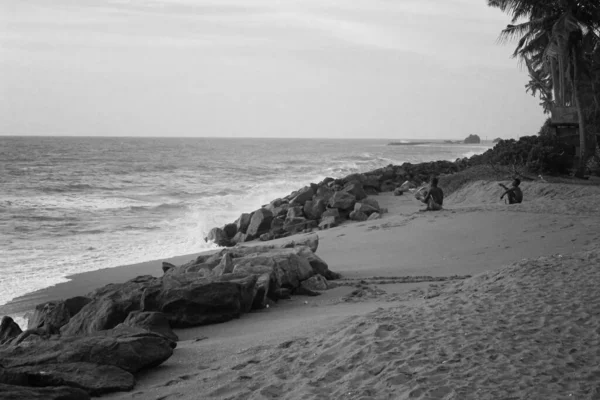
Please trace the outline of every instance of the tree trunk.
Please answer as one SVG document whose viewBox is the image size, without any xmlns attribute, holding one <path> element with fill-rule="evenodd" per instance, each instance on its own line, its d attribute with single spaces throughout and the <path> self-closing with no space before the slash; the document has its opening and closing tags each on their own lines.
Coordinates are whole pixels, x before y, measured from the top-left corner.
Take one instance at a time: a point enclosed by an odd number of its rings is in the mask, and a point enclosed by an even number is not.
<svg viewBox="0 0 600 400">
<path fill-rule="evenodd" d="M 555 104 L 558 106 L 564 106 L 562 95 L 562 89 L 563 85 L 560 81 L 560 75 L 558 69 L 558 62 L 556 58 L 552 56 L 551 61 L 551 72 L 552 80 L 554 88 L 554 92 Z"/>
<path fill-rule="evenodd" d="M 581 101 L 579 86 L 579 69 L 577 53 L 579 49 L 573 48 L 572 59 L 573 57 L 573 83 L 572 88 L 578 115 L 580 142 L 580 148 L 579 163 L 576 174 L 576 177 L 583 178 L 585 174 L 588 156 L 586 134 L 585 123 Z"/>
</svg>

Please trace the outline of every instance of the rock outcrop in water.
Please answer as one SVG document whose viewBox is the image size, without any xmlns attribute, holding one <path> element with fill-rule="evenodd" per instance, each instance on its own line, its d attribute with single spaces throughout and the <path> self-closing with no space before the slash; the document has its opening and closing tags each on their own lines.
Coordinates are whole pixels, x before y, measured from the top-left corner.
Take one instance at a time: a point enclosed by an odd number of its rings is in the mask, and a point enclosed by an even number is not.
<svg viewBox="0 0 600 400">
<path fill-rule="evenodd" d="M 132 389 L 135 384 L 135 372 L 159 365 L 172 355 L 178 339 L 171 327 L 185 327 L 225 322 L 294 294 L 315 295 L 332 285 L 329 281 L 340 278 L 316 253 L 318 246 L 318 235 L 310 235 L 297 241 L 291 241 L 279 246 L 234 247 L 206 253 L 183 265 L 163 264 L 164 275 L 160 277 L 140 276 L 124 283 L 106 285 L 85 296 L 38 305 L 29 321 L 29 329 L 23 333 L 10 317 L 4 317 L 0 326 L 0 399 L 22 396 L 26 398 L 86 399 L 91 395 Z"/>
<path fill-rule="evenodd" d="M 251 213 L 244 213 L 234 222 L 221 227 L 214 227 L 204 239 L 223 247 L 235 246 L 237 244 L 254 240 L 268 241 L 302 232 L 308 232 L 318 229 L 329 229 L 347 220 L 364 221 L 374 213 L 380 214 L 383 212 L 375 200 L 366 197 L 383 192 L 392 192 L 407 180 L 428 181 L 432 175 L 451 174 L 467 167 L 468 163 L 462 160 L 456 162 L 440 161 L 412 165 L 407 163 L 397 166 L 392 165 L 361 174 L 352 174 L 340 179 L 328 178 L 317 184 L 313 183 L 294 192 L 283 198 L 276 199 Z"/>
<path fill-rule="evenodd" d="M 465 144 L 479 144 L 481 141 L 480 137 L 477 135 L 469 135 L 464 141 Z"/>
</svg>

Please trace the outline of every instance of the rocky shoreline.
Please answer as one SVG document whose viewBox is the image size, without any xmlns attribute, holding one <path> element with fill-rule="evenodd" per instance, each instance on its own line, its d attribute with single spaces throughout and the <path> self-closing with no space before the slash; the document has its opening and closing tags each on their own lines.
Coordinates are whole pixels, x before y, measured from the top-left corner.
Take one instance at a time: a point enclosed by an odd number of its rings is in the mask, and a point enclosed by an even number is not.
<svg viewBox="0 0 600 400">
<path fill-rule="evenodd" d="M 318 246 L 318 236 L 310 235 L 299 242 L 290 241 L 279 246 L 237 247 L 204 254 L 185 264 L 178 266 L 163 262 L 163 277 L 140 276 L 124 283 L 107 285 L 87 295 L 38 305 L 29 320 L 28 330 L 24 331 L 9 317 L 3 317 L 0 327 L 0 399 L 18 398 L 83 399 L 109 392 L 131 390 L 135 384 L 135 372 L 158 366 L 170 357 L 177 346 L 177 336 L 171 329 L 226 322 L 252 310 L 266 308 L 278 301 L 294 295 L 315 296 L 334 285 L 331 281 L 339 278 L 316 253 Z"/>
<path fill-rule="evenodd" d="M 364 174 L 353 174 L 341 179 L 328 178 L 317 184 L 311 184 L 281 199 L 277 199 L 251 213 L 242 214 L 235 222 L 212 230 L 206 239 L 221 245 L 223 249 L 207 252 L 180 266 L 163 262 L 163 277 L 139 276 L 124 283 L 110 284 L 95 290 L 87 295 L 37 305 L 29 320 L 28 329 L 24 331 L 9 317 L 3 317 L 0 327 L 0 398 L 84 399 L 105 393 L 131 390 L 135 385 L 135 374 L 142 370 L 155 367 L 170 358 L 179 340 L 173 329 L 225 322 L 257 309 L 267 308 L 279 300 L 295 295 L 317 296 L 322 291 L 336 286 L 340 275 L 330 270 L 326 262 L 316 255 L 319 239 L 315 233 L 278 245 L 239 246 L 251 240 L 266 241 L 316 229 L 326 229 L 349 220 L 360 221 L 377 218 L 386 211 L 370 195 L 392 191 L 402 195 L 404 182 L 425 182 L 433 175 L 451 174 L 464 168 L 466 161 L 457 160 L 384 167 Z"/>
<path fill-rule="evenodd" d="M 351 174 L 341 179 L 327 178 L 317 184 L 312 183 L 282 198 L 275 199 L 268 204 L 250 213 L 244 213 L 234 222 L 211 229 L 205 240 L 224 247 L 228 247 L 255 240 L 266 241 L 289 236 L 298 233 L 331 228 L 347 220 L 362 221 L 377 218 L 387 210 L 380 208 L 376 200 L 369 197 L 384 192 L 393 192 L 399 196 L 410 187 L 414 187 L 422 182 L 427 182 L 431 177 L 458 172 L 468 167 L 468 159 L 459 159 L 454 162 L 440 161 L 415 164 L 405 163 L 401 165 L 391 165 L 368 172 Z"/>
</svg>

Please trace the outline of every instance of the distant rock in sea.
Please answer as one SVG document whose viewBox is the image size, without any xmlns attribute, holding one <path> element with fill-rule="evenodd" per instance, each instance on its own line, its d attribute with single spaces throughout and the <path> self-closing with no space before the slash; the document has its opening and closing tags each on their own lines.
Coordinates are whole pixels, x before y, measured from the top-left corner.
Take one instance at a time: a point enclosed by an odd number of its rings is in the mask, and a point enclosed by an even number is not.
<svg viewBox="0 0 600 400">
<path fill-rule="evenodd" d="M 465 144 L 479 144 L 481 141 L 480 137 L 477 135 L 469 135 L 464 141 Z"/>
</svg>

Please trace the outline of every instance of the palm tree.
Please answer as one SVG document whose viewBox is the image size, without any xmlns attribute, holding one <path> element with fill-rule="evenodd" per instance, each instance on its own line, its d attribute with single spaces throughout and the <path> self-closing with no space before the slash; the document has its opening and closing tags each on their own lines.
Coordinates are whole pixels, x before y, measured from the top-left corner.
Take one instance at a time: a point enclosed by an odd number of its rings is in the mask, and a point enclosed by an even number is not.
<svg viewBox="0 0 600 400">
<path fill-rule="evenodd" d="M 600 29 L 600 1 L 596 0 L 488 0 L 488 5 L 512 15 L 512 23 L 501 32 L 500 40 L 505 41 L 520 38 L 512 57 L 517 57 L 527 65 L 532 80 L 526 88 L 533 93 L 540 92 L 545 109 L 550 107 L 549 101 L 556 106 L 574 106 L 577 110 L 579 125 L 580 149 L 580 159 L 577 175 L 583 177 L 587 159 L 595 149 L 595 136 L 591 137 L 588 144 L 584 108 L 581 94 L 582 76 L 587 68 L 585 57 L 586 43 L 591 42 L 597 44 L 600 40 L 598 33 Z M 547 86 L 551 82 L 552 90 Z M 550 97 L 553 90 L 554 98 Z"/>
</svg>

